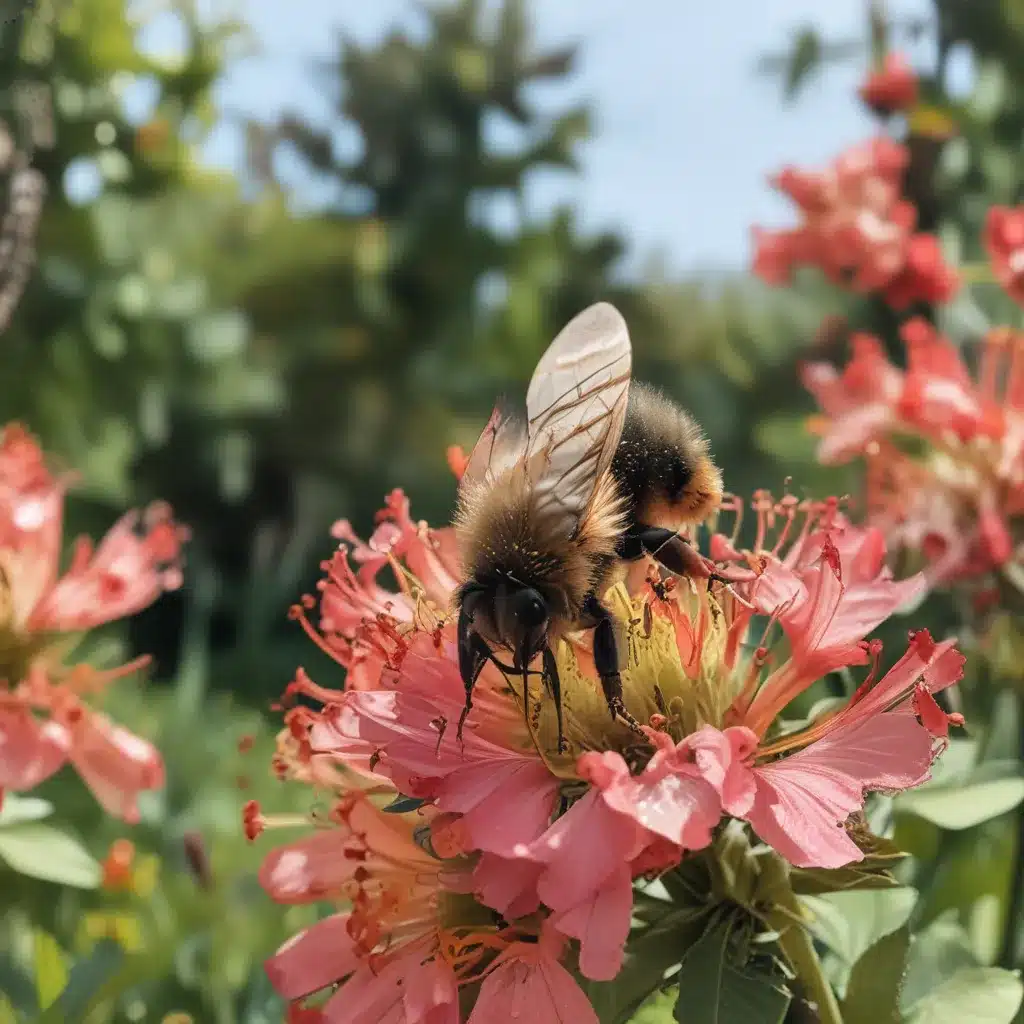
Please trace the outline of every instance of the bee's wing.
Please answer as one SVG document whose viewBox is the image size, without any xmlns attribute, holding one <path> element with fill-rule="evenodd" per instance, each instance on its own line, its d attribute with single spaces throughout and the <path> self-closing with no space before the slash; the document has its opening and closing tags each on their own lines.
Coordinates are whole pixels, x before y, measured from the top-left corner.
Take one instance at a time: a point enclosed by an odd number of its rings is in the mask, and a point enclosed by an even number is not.
<svg viewBox="0 0 1024 1024">
<path fill-rule="evenodd" d="M 563 511 L 569 528 L 574 529 L 587 512 L 600 478 L 610 465 L 621 436 L 626 411 L 631 369 L 631 346 L 626 323 L 620 313 L 609 303 L 597 303 L 577 315 L 559 334 L 539 361 L 527 393 L 528 436 L 526 456 L 537 509 Z"/>
<path fill-rule="evenodd" d="M 481 485 L 490 486 L 503 473 L 522 460 L 526 447 L 526 428 L 522 420 L 512 414 L 503 401 L 499 401 L 473 449 L 460 482 L 460 487 L 472 488 Z"/>
</svg>

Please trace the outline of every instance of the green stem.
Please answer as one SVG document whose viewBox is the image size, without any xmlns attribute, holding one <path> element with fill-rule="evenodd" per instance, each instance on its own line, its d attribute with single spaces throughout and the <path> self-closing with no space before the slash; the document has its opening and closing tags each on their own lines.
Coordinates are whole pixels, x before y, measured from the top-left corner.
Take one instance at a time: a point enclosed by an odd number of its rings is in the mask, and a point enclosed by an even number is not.
<svg viewBox="0 0 1024 1024">
<path fill-rule="evenodd" d="M 795 896 L 785 901 L 784 909 L 790 913 L 775 911 L 767 915 L 773 928 L 780 933 L 779 946 L 803 985 L 810 1000 L 815 1003 L 819 1024 L 843 1024 L 842 1013 L 834 992 L 824 973 L 810 934 L 806 928 L 793 922 L 793 916 L 803 917 L 800 907 Z"/>
<path fill-rule="evenodd" d="M 1018 965 L 1018 937 L 1021 930 L 1024 916 L 1024 802 L 1015 811 L 1015 820 L 1014 851 L 1009 881 L 1010 893 L 999 959 L 1000 966 L 1013 971 Z M 1016 705 L 1018 740 L 1018 756 L 1024 761 L 1024 702 L 1018 697 Z"/>
</svg>

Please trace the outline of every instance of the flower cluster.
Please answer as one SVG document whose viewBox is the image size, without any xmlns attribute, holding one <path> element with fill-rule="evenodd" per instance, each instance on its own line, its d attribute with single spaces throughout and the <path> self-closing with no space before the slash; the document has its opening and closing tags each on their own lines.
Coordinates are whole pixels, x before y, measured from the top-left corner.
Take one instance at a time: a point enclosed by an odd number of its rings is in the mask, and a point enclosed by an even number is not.
<svg viewBox="0 0 1024 1024">
<path fill-rule="evenodd" d="M 70 761 L 107 811 L 131 821 L 136 815 L 137 793 L 163 785 L 163 766 L 158 750 L 92 708 L 89 701 L 115 679 L 139 669 L 145 658 L 109 671 L 67 662 L 77 640 L 88 630 L 138 612 L 180 581 L 179 558 L 184 531 L 172 521 L 168 507 L 154 504 L 141 515 L 131 512 L 116 523 L 95 551 L 88 539 L 78 538 L 68 569 L 60 573 L 63 503 L 69 479 L 52 475 L 35 440 L 17 425 L 9 425 L 0 433 L 0 679 L 0 789 L 30 790 Z"/>
<path fill-rule="evenodd" d="M 617 584 L 604 598 L 628 634 L 629 661 L 622 675 L 625 705 L 642 726 L 641 734 L 610 718 L 596 677 L 586 632 L 560 642 L 555 653 L 562 686 L 565 743 L 560 745 L 555 710 L 537 675 L 512 682 L 493 664 L 483 669 L 462 737 L 455 728 L 465 701 L 450 605 L 460 573 L 452 532 L 412 520 L 405 497 L 395 492 L 365 544 L 342 522 L 334 532 L 345 541 L 324 568 L 317 625 L 307 617 L 317 603 L 310 597 L 294 612 L 312 638 L 348 670 L 345 689 L 324 689 L 298 670 L 276 760 L 277 771 L 329 794 L 329 808 L 310 819 L 308 834 L 269 853 L 260 876 L 265 889 L 280 903 L 335 902 L 339 911 L 292 939 L 267 964 L 274 986 L 292 1002 L 293 1019 L 356 1024 L 475 1024 L 506 1019 L 598 1021 L 571 972 L 599 982 L 617 977 L 630 931 L 635 881 L 671 871 L 689 854 L 707 847 L 727 819 L 745 825 L 792 865 L 830 869 L 864 859 L 858 819 L 868 791 L 898 791 L 923 783 L 952 723 L 933 695 L 961 678 L 963 659 L 954 646 L 918 631 L 890 671 L 879 672 L 880 643 L 865 636 L 924 588 L 921 576 L 897 582 L 885 566 L 881 531 L 851 526 L 833 501 L 818 504 L 755 494 L 756 538 L 750 550 L 738 545 L 744 502 L 727 499 L 737 529 L 710 539 L 716 580 L 662 579 L 652 562 L 632 589 Z M 869 669 L 854 695 L 800 726 L 786 725 L 781 713 L 801 694 L 832 671 L 863 666 Z M 246 810 L 247 833 L 255 836 L 274 822 L 252 804 Z M 386 566 L 399 584 L 391 593 L 377 579 Z"/>
<path fill-rule="evenodd" d="M 819 423 L 823 436 L 818 454 L 823 462 L 841 462 L 861 455 L 867 459 L 867 503 L 872 522 L 884 530 L 891 546 L 920 551 L 929 562 L 927 573 L 932 583 L 985 575 L 1017 559 L 1014 522 L 1024 509 L 1024 335 L 1006 328 L 990 330 L 981 344 L 977 370 L 972 374 L 957 348 L 928 322 L 916 317 L 903 324 L 899 333 L 906 349 L 905 370 L 890 363 L 878 338 L 863 333 L 852 337 L 853 356 L 841 373 L 828 363 L 810 363 L 803 368 L 803 379 L 826 415 Z"/>
<path fill-rule="evenodd" d="M 803 220 L 797 228 L 775 231 L 754 228 L 754 271 L 769 283 L 778 285 L 786 283 L 797 266 L 810 265 L 818 268 L 832 281 L 862 293 L 879 292 L 894 308 L 903 308 L 916 301 L 934 302 L 947 301 L 959 286 L 956 275 L 945 262 L 935 236 L 915 230 L 917 215 L 914 205 L 902 196 L 902 181 L 910 158 L 907 148 L 886 137 L 877 137 L 846 151 L 821 172 L 787 167 L 773 179 L 773 184 L 797 205 Z"/>
<path fill-rule="evenodd" d="M 992 265 L 996 280 L 1015 301 L 1024 305 L 1024 207 L 1010 208 L 996 206 L 989 209 L 985 225 L 984 240 Z"/>
</svg>

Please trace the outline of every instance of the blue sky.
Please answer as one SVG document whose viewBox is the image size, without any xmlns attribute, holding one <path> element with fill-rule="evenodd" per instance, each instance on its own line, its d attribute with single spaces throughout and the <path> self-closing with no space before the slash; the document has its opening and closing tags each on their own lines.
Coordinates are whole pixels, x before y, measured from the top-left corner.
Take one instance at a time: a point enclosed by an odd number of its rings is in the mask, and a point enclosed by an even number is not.
<svg viewBox="0 0 1024 1024">
<path fill-rule="evenodd" d="M 590 98 L 597 112 L 596 138 L 582 150 L 583 180 L 548 173 L 533 182 L 529 203 L 538 211 L 568 197 L 577 203 L 587 228 L 619 228 L 633 240 L 632 266 L 658 252 L 673 272 L 738 268 L 748 260 L 750 224 L 786 224 L 790 211 L 765 183 L 765 175 L 787 162 L 818 163 L 872 131 L 872 120 L 859 108 L 854 91 L 863 69 L 844 66 L 816 79 L 793 106 L 783 106 L 776 83 L 759 77 L 754 67 L 760 54 L 783 47 L 797 26 L 811 21 L 836 38 L 858 35 L 864 27 L 865 0 L 718 0 L 713 4 L 677 0 L 533 0 L 537 46 L 558 46 L 574 39 L 582 45 L 578 71 L 569 86 L 545 90 L 544 101 L 553 110 L 571 99 Z M 417 25 L 414 7 L 405 0 L 242 0 L 241 10 L 253 28 L 263 52 L 233 65 L 217 94 L 223 110 L 268 119 L 285 109 L 298 110 L 315 123 L 327 121 L 331 100 L 318 90 L 311 62 L 332 57 L 339 28 L 363 42 L 372 41 L 393 25 Z M 240 160 L 240 138 L 225 126 L 207 149 L 211 162 L 232 167 Z M 890 11 L 923 13 L 928 0 L 889 0 Z"/>
</svg>

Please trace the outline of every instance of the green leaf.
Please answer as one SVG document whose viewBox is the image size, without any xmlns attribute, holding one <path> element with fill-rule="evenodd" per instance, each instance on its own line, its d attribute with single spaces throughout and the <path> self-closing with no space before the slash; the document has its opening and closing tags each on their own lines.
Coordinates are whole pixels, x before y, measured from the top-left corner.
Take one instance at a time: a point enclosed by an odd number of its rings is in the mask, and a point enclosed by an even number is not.
<svg viewBox="0 0 1024 1024">
<path fill-rule="evenodd" d="M 675 1019 L 681 1024 L 781 1024 L 792 998 L 788 992 L 774 984 L 772 979 L 740 969 L 729 960 L 730 922 L 724 921 L 710 929 L 690 950 L 682 962 L 678 978 L 678 997 L 675 1009 Z"/>
<path fill-rule="evenodd" d="M 956 919 L 957 912 L 952 910 L 937 919 L 915 936 L 911 949 L 907 972 L 902 991 L 902 1003 L 905 1009 L 911 1007 L 962 968 L 980 966 L 972 948 L 969 935 Z"/>
<path fill-rule="evenodd" d="M 784 86 L 784 92 L 787 99 L 794 99 L 811 73 L 817 69 L 821 61 L 822 53 L 821 40 L 813 28 L 803 28 L 796 35 L 786 71 Z"/>
<path fill-rule="evenodd" d="M 613 983 L 600 983 L 579 979 L 602 1024 L 624 1024 L 662 984 L 667 973 L 680 963 L 691 946 L 698 941 L 707 924 L 706 912 L 694 908 L 688 913 L 677 909 L 663 916 L 662 921 L 629 940 L 623 965 Z"/>
<path fill-rule="evenodd" d="M 381 809 L 385 812 L 399 814 L 414 811 L 423 806 L 426 801 L 421 798 L 417 798 L 402 796 L 398 796 L 390 803 Z"/>
<path fill-rule="evenodd" d="M 1024 801 L 1024 778 L 1006 778 L 998 780 L 980 782 L 956 789 L 927 789 L 903 794 L 895 803 L 897 810 L 916 815 L 942 828 L 950 830 L 963 830 L 1006 813 Z"/>
<path fill-rule="evenodd" d="M 47 801 L 36 797 L 20 797 L 15 794 L 5 793 L 3 799 L 3 805 L 0 811 L 0 828 L 28 821 L 36 821 L 48 817 L 53 811 L 53 805 Z"/>
<path fill-rule="evenodd" d="M 65 1024 L 69 1021 L 84 1020 L 89 1012 L 103 1000 L 113 998 L 146 976 L 157 976 L 149 965 L 149 971 L 140 971 L 141 958 L 126 959 L 124 952 L 116 942 L 104 939 L 95 946 L 89 956 L 77 962 L 70 972 L 67 984 L 60 996 L 39 1019 L 37 1024 Z"/>
<path fill-rule="evenodd" d="M 857 962 L 850 975 L 842 1008 L 843 1024 L 900 1024 L 899 1003 L 900 990 L 906 971 L 906 964 L 910 941 L 909 925 L 905 924 L 871 946 Z"/>
<path fill-rule="evenodd" d="M 45 1010 L 55 1002 L 68 981 L 68 972 L 63 953 L 54 937 L 38 929 L 34 936 L 34 963 L 37 998 L 40 1009 Z"/>
<path fill-rule="evenodd" d="M 28 822 L 0 830 L 0 856 L 13 870 L 29 876 L 79 888 L 97 888 L 102 878 L 102 868 L 75 839 L 48 825 Z"/>
<path fill-rule="evenodd" d="M 39 1011 L 33 979 L 28 976 L 21 967 L 13 962 L 6 956 L 0 956 L 0 990 L 6 997 L 16 1012 L 34 1018 Z"/>
<path fill-rule="evenodd" d="M 910 1019 L 910 1024 L 962 1024 L 966 1021 L 976 1024 L 1011 1024 L 1024 997 L 1024 986 L 1014 973 L 998 968 L 963 968 L 947 981 L 937 987 L 917 1004 Z"/>
<path fill-rule="evenodd" d="M 674 1007 L 676 996 L 674 990 L 656 993 L 646 1001 L 637 1013 L 630 1019 L 629 1024 L 670 1024 L 674 1019 Z"/>
<path fill-rule="evenodd" d="M 917 893 L 913 888 L 904 888 L 883 891 L 839 892 L 817 897 L 804 897 L 803 902 L 815 917 L 809 924 L 810 932 L 840 957 L 847 966 L 852 968 L 871 947 L 881 939 L 899 929 L 907 920 L 917 900 Z"/>
</svg>

